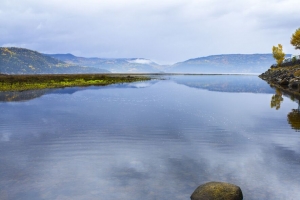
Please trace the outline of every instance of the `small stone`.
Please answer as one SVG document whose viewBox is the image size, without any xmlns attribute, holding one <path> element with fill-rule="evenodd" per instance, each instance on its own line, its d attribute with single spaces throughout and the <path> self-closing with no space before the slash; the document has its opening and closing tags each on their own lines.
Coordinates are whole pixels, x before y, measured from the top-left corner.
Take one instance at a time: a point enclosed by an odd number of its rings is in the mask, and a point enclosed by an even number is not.
<svg viewBox="0 0 300 200">
<path fill-rule="evenodd" d="M 243 199 L 243 195 L 241 189 L 237 186 L 233 184 L 222 182 L 209 182 L 199 186 L 193 193 L 191 196 L 191 200 L 241 200 Z"/>
</svg>

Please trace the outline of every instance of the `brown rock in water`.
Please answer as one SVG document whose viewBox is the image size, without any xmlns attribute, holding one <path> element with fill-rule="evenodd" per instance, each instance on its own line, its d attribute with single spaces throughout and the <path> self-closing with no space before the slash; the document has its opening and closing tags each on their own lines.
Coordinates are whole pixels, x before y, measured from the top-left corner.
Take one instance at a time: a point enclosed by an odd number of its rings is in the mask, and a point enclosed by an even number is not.
<svg viewBox="0 0 300 200">
<path fill-rule="evenodd" d="M 241 189 L 237 186 L 229 183 L 221 182 L 209 182 L 199 186 L 193 193 L 191 196 L 191 200 L 241 200 L 243 199 L 243 195 Z"/>
</svg>

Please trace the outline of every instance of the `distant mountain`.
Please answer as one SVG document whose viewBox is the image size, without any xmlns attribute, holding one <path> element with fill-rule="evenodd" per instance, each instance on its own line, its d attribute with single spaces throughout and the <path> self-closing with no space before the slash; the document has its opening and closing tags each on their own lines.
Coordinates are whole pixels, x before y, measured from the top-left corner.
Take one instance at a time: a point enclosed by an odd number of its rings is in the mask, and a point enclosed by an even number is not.
<svg viewBox="0 0 300 200">
<path fill-rule="evenodd" d="M 10 47 L 0 47 L 0 73 L 7 74 L 43 74 L 58 73 L 62 74 L 65 73 L 108 73 L 109 71 L 97 68 L 87 67 L 83 67 L 76 65 L 69 64 L 59 60 L 32 50 L 22 48 Z"/>
<path fill-rule="evenodd" d="M 65 62 L 72 65 L 77 65 L 98 68 L 105 69 L 112 72 L 117 73 L 156 73 L 161 72 L 163 71 L 163 67 L 152 61 L 147 59 L 141 58 L 115 58 L 117 59 L 111 58 L 98 58 L 96 57 L 92 58 L 78 57 L 71 54 L 46 54 L 44 55 L 50 56 L 57 59 Z"/>
<path fill-rule="evenodd" d="M 201 57 L 193 59 L 190 59 L 186 61 L 177 63 L 169 67 L 165 70 L 166 72 L 177 73 L 261 73 L 267 70 L 271 65 L 275 63 L 275 61 L 272 54 L 227 54 L 223 55 L 214 55 L 205 57 Z M 290 57 L 290 53 L 285 56 Z"/>
<path fill-rule="evenodd" d="M 157 73 L 161 72 L 172 73 L 264 73 L 275 61 L 272 54 L 233 54 L 215 55 L 191 59 L 171 65 L 160 65 L 148 59 L 142 58 L 92 58 L 78 57 L 71 54 L 42 54 L 38 52 L 26 49 L 12 47 L 8 48 L 0 47 L 0 73 L 11 74 L 63 73 L 106 73 L 110 72 L 117 73 Z M 287 53 L 286 57 L 290 57 L 291 55 Z"/>
<path fill-rule="evenodd" d="M 275 61 L 272 54 L 233 54 L 215 55 L 190 59 L 186 61 L 177 63 L 173 65 L 160 65 L 147 59 L 141 58 L 92 58 L 78 57 L 71 54 L 45 54 L 57 59 L 65 62 L 71 65 L 76 65 L 92 67 L 105 69 L 110 71 L 114 73 L 155 73 L 159 72 L 174 73 L 261 73 L 267 70 Z M 289 57 L 290 53 L 285 56 Z"/>
</svg>

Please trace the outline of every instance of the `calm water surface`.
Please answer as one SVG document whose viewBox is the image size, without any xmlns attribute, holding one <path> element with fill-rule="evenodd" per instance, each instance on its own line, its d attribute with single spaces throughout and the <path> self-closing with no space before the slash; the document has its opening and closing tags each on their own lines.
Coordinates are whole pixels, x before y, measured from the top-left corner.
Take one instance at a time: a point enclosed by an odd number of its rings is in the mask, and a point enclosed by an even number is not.
<svg viewBox="0 0 300 200">
<path fill-rule="evenodd" d="M 255 76 L 171 76 L 163 80 L 159 80 L 102 87 L 75 88 L 35 91 L 19 93 L 0 93 L 0 199 L 26 200 L 106 199 L 188 199 L 197 186 L 208 181 L 227 181 L 241 186 L 245 200 L 270 199 L 300 199 L 300 124 L 300 118 L 297 114 L 298 100 L 293 100 L 272 88 L 266 83 Z"/>
</svg>

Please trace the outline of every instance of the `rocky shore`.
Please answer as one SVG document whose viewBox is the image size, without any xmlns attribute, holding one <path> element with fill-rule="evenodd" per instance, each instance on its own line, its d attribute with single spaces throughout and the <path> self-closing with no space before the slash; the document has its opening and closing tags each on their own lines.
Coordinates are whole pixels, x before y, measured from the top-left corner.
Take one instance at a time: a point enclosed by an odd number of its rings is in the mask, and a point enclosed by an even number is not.
<svg viewBox="0 0 300 200">
<path fill-rule="evenodd" d="M 300 65 L 290 63 L 292 64 L 288 65 L 268 69 L 268 70 L 260 75 L 258 76 L 262 79 L 266 81 L 272 86 L 282 89 L 282 90 L 295 95 L 300 95 Z"/>
</svg>

